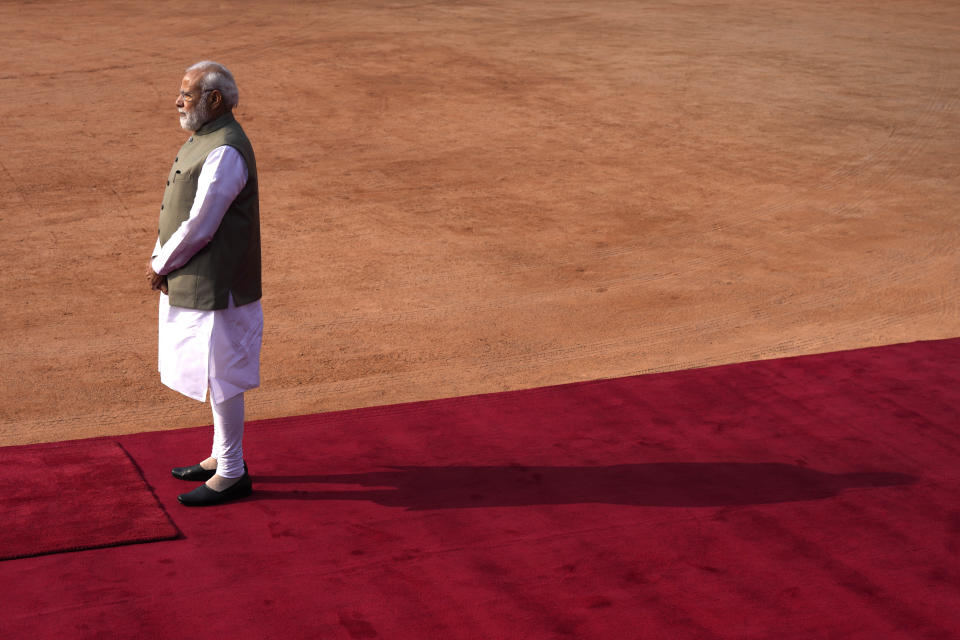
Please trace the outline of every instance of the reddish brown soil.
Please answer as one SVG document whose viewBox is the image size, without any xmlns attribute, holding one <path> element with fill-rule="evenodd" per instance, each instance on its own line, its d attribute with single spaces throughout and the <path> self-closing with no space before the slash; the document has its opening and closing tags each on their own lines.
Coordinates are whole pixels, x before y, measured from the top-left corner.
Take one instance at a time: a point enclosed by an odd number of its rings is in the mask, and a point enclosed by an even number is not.
<svg viewBox="0 0 960 640">
<path fill-rule="evenodd" d="M 184 67 L 201 58 L 219 59 L 233 69 L 241 88 L 240 119 L 256 146 L 262 186 L 266 327 L 261 388 L 248 396 L 248 417 L 262 418 L 960 335 L 957 204 L 960 200 L 960 4 L 951 1 L 585 2 L 348 2 L 329 3 L 57 2 L 0 4 L 4 64 L 0 74 L 0 286 L 5 339 L 0 351 L 0 446 L 210 423 L 209 409 L 162 387 L 156 374 L 156 294 L 146 289 L 142 271 L 154 241 L 163 178 L 182 139 L 173 103 Z"/>
</svg>

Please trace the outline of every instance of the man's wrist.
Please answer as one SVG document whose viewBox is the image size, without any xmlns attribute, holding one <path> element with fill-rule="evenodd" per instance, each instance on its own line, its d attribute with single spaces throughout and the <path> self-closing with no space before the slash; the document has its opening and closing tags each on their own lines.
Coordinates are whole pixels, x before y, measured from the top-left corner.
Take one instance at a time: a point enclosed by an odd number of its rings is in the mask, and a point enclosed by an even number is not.
<svg viewBox="0 0 960 640">
<path fill-rule="evenodd" d="M 162 265 L 158 264 L 156 255 L 151 260 L 150 265 L 153 271 L 158 275 L 165 275 L 167 274 L 161 273 Z"/>
</svg>

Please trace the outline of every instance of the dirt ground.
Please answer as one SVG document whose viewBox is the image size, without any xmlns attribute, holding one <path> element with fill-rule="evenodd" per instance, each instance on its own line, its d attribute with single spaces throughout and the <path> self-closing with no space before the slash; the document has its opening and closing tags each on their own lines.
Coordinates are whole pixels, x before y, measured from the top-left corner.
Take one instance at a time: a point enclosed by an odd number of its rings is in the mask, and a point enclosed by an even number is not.
<svg viewBox="0 0 960 640">
<path fill-rule="evenodd" d="M 231 67 L 241 88 L 239 118 L 255 145 L 260 170 L 266 324 L 260 389 L 247 395 L 248 418 L 253 419 L 503 390 L 960 335 L 957 203 L 960 199 L 960 5 L 952 0 L 655 2 L 498 0 L 471 2 L 0 2 L 3 63 L 0 73 L 0 311 L 6 338 L 0 348 L 0 446 L 210 424 L 209 408 L 162 387 L 156 373 L 156 297 L 141 276 L 155 239 L 163 181 L 184 134 L 173 103 L 184 67 L 206 57 Z"/>
</svg>

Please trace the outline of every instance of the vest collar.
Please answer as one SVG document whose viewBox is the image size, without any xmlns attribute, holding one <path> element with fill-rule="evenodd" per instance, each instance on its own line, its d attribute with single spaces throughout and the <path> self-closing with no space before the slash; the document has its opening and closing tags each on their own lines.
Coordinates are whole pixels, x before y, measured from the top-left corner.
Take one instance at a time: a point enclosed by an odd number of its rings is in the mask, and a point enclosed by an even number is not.
<svg viewBox="0 0 960 640">
<path fill-rule="evenodd" d="M 234 117 L 232 112 L 228 112 L 215 119 L 205 124 L 193 134 L 196 135 L 205 135 L 213 132 L 225 126 L 234 121 Z"/>
</svg>

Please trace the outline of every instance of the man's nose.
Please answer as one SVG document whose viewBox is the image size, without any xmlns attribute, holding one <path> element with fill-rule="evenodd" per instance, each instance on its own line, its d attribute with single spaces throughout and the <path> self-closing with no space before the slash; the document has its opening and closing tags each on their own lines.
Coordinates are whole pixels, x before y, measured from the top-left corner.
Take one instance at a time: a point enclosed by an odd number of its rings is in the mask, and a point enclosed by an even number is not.
<svg viewBox="0 0 960 640">
<path fill-rule="evenodd" d="M 177 98 L 175 103 L 178 108 L 183 108 L 184 104 L 183 96 L 178 94 Z"/>
</svg>

